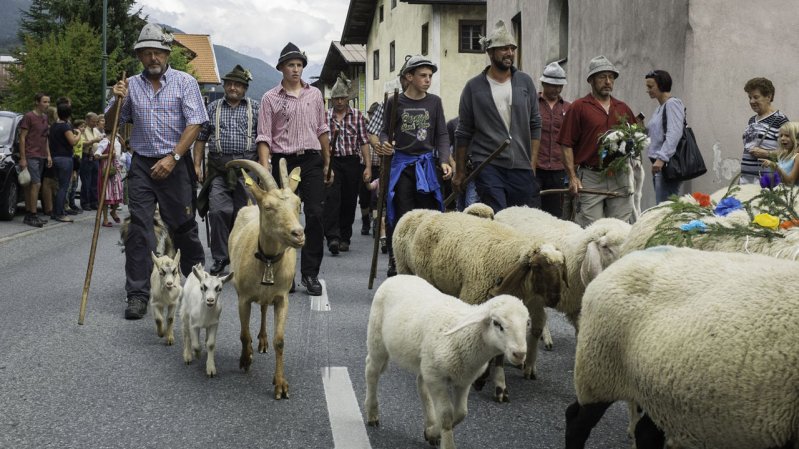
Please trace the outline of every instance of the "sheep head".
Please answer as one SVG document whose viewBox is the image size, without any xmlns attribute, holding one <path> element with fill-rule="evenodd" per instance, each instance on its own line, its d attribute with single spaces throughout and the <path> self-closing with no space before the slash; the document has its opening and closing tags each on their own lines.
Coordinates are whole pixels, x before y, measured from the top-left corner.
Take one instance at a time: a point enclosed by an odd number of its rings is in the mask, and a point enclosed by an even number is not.
<svg viewBox="0 0 799 449">
<path fill-rule="evenodd" d="M 168 290 L 170 290 L 181 285 L 180 272 L 179 266 L 180 262 L 180 250 L 178 250 L 174 259 L 166 255 L 158 256 L 153 252 L 151 250 L 151 256 L 153 263 L 153 272 L 155 272 L 161 280 L 161 285 Z"/>
<path fill-rule="evenodd" d="M 568 285 L 566 266 L 563 254 L 551 244 L 544 244 L 530 252 L 523 254 L 517 263 L 503 276 L 498 279 L 496 285 L 489 292 L 489 296 L 495 296 L 500 294 L 521 292 L 521 296 L 527 300 L 531 297 L 543 298 L 545 306 L 555 307 L 560 300 L 563 285 Z"/>
<path fill-rule="evenodd" d="M 621 256 L 623 247 L 630 233 L 631 225 L 618 219 L 610 218 L 603 218 L 595 222 L 585 229 L 585 239 L 583 244 L 585 248 L 585 254 L 580 269 L 580 279 L 585 287 L 605 269 Z"/>
<path fill-rule="evenodd" d="M 202 264 L 198 262 L 192 269 L 194 276 L 198 279 L 203 301 L 207 307 L 212 308 L 218 305 L 223 285 L 231 279 L 233 278 L 233 272 L 221 277 L 211 275 L 204 271 Z"/>
<path fill-rule="evenodd" d="M 299 221 L 300 199 L 295 193 L 300 179 L 300 168 L 298 167 L 288 174 L 285 159 L 280 159 L 279 166 L 282 188 L 278 186 L 272 174 L 261 165 L 253 161 L 247 160 L 232 160 L 225 165 L 229 168 L 234 167 L 241 168 L 247 186 L 254 197 L 259 210 L 260 224 L 260 232 L 271 240 L 276 240 L 287 246 L 298 248 L 303 246 L 305 242 L 304 229 Z M 244 169 L 254 172 L 259 178 L 262 185 L 256 184 Z"/>
</svg>

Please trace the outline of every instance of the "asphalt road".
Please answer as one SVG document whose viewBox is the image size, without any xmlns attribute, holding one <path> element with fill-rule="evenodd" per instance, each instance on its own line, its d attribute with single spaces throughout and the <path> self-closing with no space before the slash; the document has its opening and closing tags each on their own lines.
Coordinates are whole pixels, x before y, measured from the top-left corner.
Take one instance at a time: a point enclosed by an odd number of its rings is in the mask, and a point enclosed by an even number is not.
<svg viewBox="0 0 799 449">
<path fill-rule="evenodd" d="M 366 328 L 372 292 L 366 288 L 372 240 L 359 234 L 359 219 L 350 252 L 335 257 L 326 252 L 319 278 L 325 281 L 329 308 L 315 306 L 301 287 L 292 295 L 286 335 L 285 370 L 290 386 L 290 400 L 273 400 L 272 378 L 275 353 L 257 354 L 248 374 L 237 367 L 241 347 L 235 290 L 229 284 L 222 293 L 223 309 L 216 350 L 217 378 L 205 378 L 204 361 L 187 366 L 182 361 L 180 327 L 176 326 L 176 345 L 168 347 L 157 337 L 151 315 L 140 321 L 124 321 L 124 258 L 117 243 L 119 226 L 101 229 L 85 325 L 76 324 L 92 233 L 93 215 L 83 213 L 75 224 L 49 224 L 40 230 L 24 226 L 18 216 L 15 222 L 0 223 L 0 448 L 291 448 L 384 449 L 429 447 L 422 438 L 422 418 L 413 375 L 392 364 L 380 380 L 381 427 L 368 429 L 363 425 L 364 369 Z M 556 348 L 538 355 L 538 380 L 524 380 L 519 369 L 507 368 L 511 403 L 495 404 L 488 391 L 470 393 L 468 417 L 454 430 L 458 448 L 563 448 L 564 410 L 573 399 L 572 372 L 575 340 L 573 330 L 562 317 L 552 311 L 550 322 Z M 592 434 L 590 448 L 624 448 L 632 445 L 626 436 L 626 408 L 616 403 Z M 385 277 L 386 259 L 381 256 L 376 287 Z M 258 322 L 254 314 L 251 324 L 255 336 Z"/>
</svg>

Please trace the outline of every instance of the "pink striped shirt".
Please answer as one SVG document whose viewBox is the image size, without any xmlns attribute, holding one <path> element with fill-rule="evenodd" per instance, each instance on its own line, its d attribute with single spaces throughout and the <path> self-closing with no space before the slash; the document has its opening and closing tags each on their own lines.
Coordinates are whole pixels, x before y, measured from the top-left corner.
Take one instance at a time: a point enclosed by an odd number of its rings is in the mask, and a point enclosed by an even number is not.
<svg viewBox="0 0 799 449">
<path fill-rule="evenodd" d="M 318 89 L 304 82 L 298 97 L 287 94 L 281 83 L 265 93 L 261 100 L 256 142 L 264 142 L 270 147 L 270 153 L 285 154 L 293 154 L 303 150 L 322 150 L 318 137 L 329 131 L 324 103 L 321 93 Z"/>
</svg>

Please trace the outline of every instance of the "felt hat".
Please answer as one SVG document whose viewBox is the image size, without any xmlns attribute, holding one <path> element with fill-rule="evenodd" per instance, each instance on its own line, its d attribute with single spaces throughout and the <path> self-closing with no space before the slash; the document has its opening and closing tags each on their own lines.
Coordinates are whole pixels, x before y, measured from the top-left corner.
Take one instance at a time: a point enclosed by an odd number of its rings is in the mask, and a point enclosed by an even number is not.
<svg viewBox="0 0 799 449">
<path fill-rule="evenodd" d="M 540 81 L 547 84 L 556 85 L 566 85 L 567 83 L 565 70 L 556 62 L 552 62 L 546 66 L 541 77 L 540 76 Z"/>
<path fill-rule="evenodd" d="M 350 92 L 351 80 L 347 79 L 344 73 L 340 73 L 333 87 L 332 86 L 330 97 L 335 98 L 350 97 Z"/>
<path fill-rule="evenodd" d="M 245 69 L 240 65 L 236 65 L 231 71 L 222 77 L 223 80 L 240 82 L 246 86 L 249 86 L 249 83 L 252 79 L 252 75 L 250 71 Z"/>
<path fill-rule="evenodd" d="M 403 66 L 400 71 L 400 75 L 404 75 L 409 72 L 419 67 L 425 66 L 430 67 L 433 73 L 437 73 L 437 65 L 428 58 L 424 56 L 418 55 L 412 56 L 406 56 L 406 60 Z"/>
<path fill-rule="evenodd" d="M 487 36 L 481 37 L 479 41 L 484 51 L 493 48 L 511 46 L 515 48 L 518 47 L 514 37 L 508 30 L 503 20 L 499 20 L 495 25 L 494 30 Z"/>
<path fill-rule="evenodd" d="M 615 67 L 605 56 L 601 55 L 592 59 L 589 64 L 587 79 L 589 79 L 595 74 L 601 72 L 608 71 L 614 73 L 616 79 L 619 75 L 618 71 Z"/>
<path fill-rule="evenodd" d="M 137 50 L 145 48 L 152 48 L 171 51 L 171 45 L 173 41 L 173 36 L 169 33 L 164 31 L 160 25 L 149 23 L 142 28 L 137 41 L 134 46 L 134 50 Z"/>
<path fill-rule="evenodd" d="M 307 66 L 307 58 L 304 52 L 301 52 L 299 48 L 294 44 L 290 42 L 282 49 L 276 67 L 279 68 L 282 63 L 288 60 L 294 59 L 298 59 L 302 60 L 303 67 Z"/>
</svg>

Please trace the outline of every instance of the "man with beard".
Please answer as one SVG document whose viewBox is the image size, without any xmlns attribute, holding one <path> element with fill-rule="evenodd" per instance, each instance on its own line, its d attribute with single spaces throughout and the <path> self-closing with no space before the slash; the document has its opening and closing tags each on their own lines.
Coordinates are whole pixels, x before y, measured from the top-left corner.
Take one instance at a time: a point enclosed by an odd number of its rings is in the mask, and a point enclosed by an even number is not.
<svg viewBox="0 0 799 449">
<path fill-rule="evenodd" d="M 626 196 L 620 197 L 610 197 L 602 195 L 579 194 L 575 222 L 584 227 L 601 218 L 611 217 L 630 222 L 633 216 L 632 187 L 628 172 L 610 173 L 603 173 L 599 157 L 598 138 L 620 123 L 634 123 L 634 115 L 631 109 L 623 102 L 611 96 L 615 79 L 619 76 L 619 72 L 605 56 L 597 56 L 590 61 L 587 80 L 591 87 L 591 93 L 574 101 L 565 116 L 557 141 L 562 146 L 563 164 L 568 174 L 570 194 L 577 195 L 581 188 L 618 192 Z"/>
<path fill-rule="evenodd" d="M 371 159 L 367 132 L 363 115 L 360 111 L 349 106 L 350 90 L 350 82 L 342 73 L 331 90 L 331 101 L 334 106 L 327 111 L 327 121 L 334 139 L 331 143 L 331 165 L 335 179 L 327 190 L 324 206 L 324 230 L 330 252 L 335 255 L 349 250 L 360 184 L 371 182 Z M 362 168 L 361 160 L 365 163 Z"/>
<path fill-rule="evenodd" d="M 456 131 L 456 169 L 452 184 L 457 191 L 462 191 L 467 155 L 476 167 L 507 139 L 511 138 L 511 144 L 478 174 L 475 180 L 476 189 L 481 201 L 489 205 L 496 212 L 511 206 L 540 207 L 539 187 L 535 178 L 535 169 L 540 142 L 541 126 L 536 88 L 531 77 L 515 68 L 513 62 L 517 46 L 514 38 L 508 31 L 503 21 L 499 21 L 490 35 L 480 40 L 492 63 L 480 74 L 468 81 L 461 95 L 459 110 L 459 124 Z"/>
<path fill-rule="evenodd" d="M 301 179 L 297 190 L 303 201 L 306 241 L 301 252 L 301 284 L 305 286 L 309 295 L 320 296 L 323 290 L 318 278 L 322 260 L 324 239 L 323 216 L 324 185 L 333 183 L 335 172 L 326 177 L 330 163 L 329 130 L 321 92 L 301 79 L 302 73 L 308 58 L 297 46 L 290 42 L 282 49 L 276 68 L 284 75 L 281 83 L 265 93 L 261 100 L 261 111 L 258 122 L 257 149 L 260 163 L 271 170 L 275 178 L 279 179 L 279 160 L 285 158 L 289 172 L 296 167 L 301 167 Z"/>
<path fill-rule="evenodd" d="M 106 111 L 108 132 L 114 123 L 134 123 L 130 144 L 133 154 L 128 179 L 129 208 L 131 219 L 125 246 L 127 307 L 125 311 L 125 319 L 140 319 L 146 314 L 152 265 L 151 252 L 155 250 L 156 243 L 153 228 L 155 208 L 158 204 L 161 217 L 168 228 L 176 248 L 181 251 L 181 271 L 187 276 L 196 263 L 204 263 L 205 257 L 199 238 L 194 206 L 194 173 L 189 152 L 203 125 L 208 119 L 197 81 L 189 74 L 171 68 L 168 64 L 172 38 L 157 25 L 148 23 L 142 30 L 134 47 L 137 57 L 144 67 L 142 73 L 116 83 L 113 89 L 114 97 Z M 117 97 L 123 98 L 118 117 L 116 110 Z"/>
<path fill-rule="evenodd" d="M 248 194 L 238 169 L 227 169 L 224 164 L 235 159 L 245 159 L 257 161 L 256 145 L 259 104 L 245 95 L 252 77 L 251 73 L 238 65 L 229 73 L 222 77 L 225 96 L 209 104 L 208 109 L 209 120 L 203 127 L 194 145 L 193 155 L 195 172 L 203 187 L 200 193 L 198 210 L 203 217 L 207 213 L 210 226 L 210 250 L 214 262 L 209 271 L 213 276 L 222 273 L 229 263 L 228 238 L 239 210 L 247 204 Z M 208 142 L 207 172 L 203 175 L 202 164 Z"/>
</svg>

